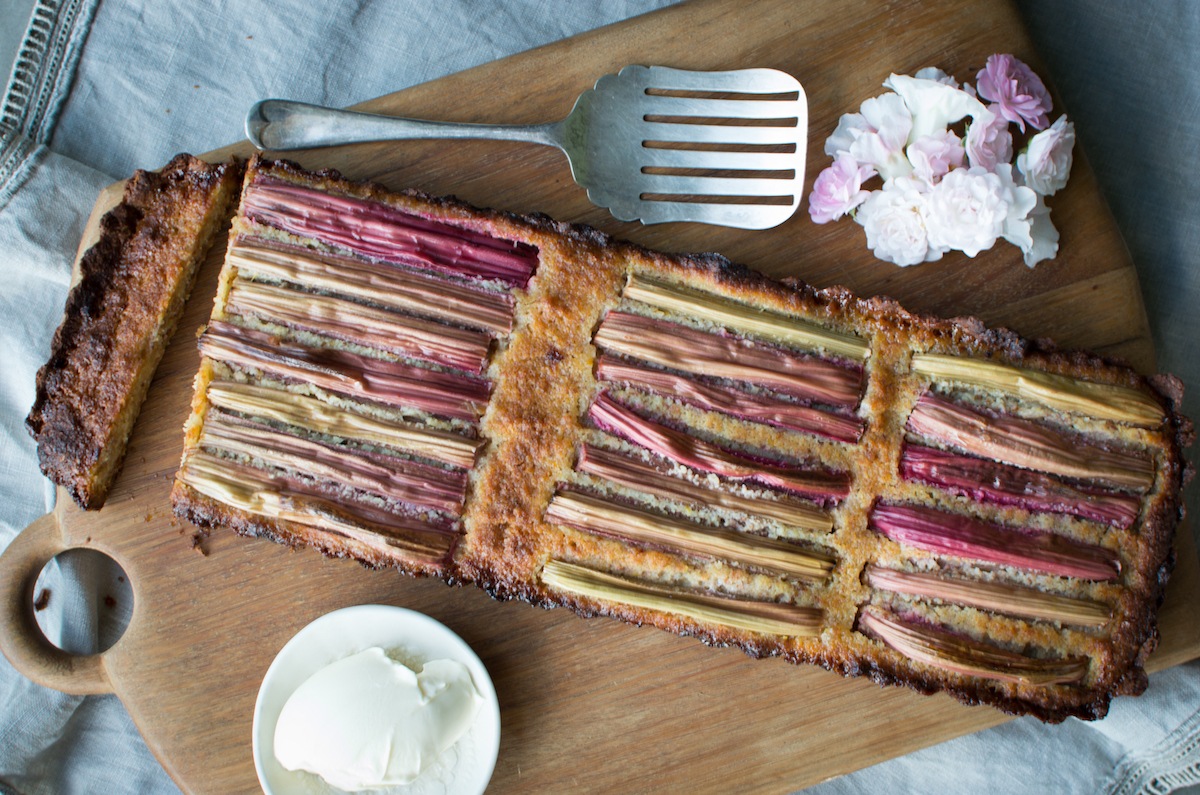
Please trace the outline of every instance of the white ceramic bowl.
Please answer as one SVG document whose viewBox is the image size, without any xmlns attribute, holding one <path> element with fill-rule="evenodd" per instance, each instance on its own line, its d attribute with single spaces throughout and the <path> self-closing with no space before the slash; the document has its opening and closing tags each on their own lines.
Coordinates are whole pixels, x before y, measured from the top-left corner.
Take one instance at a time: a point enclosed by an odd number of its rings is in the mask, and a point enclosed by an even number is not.
<svg viewBox="0 0 1200 795">
<path fill-rule="evenodd" d="M 438 621 L 409 609 L 383 605 L 364 605 L 341 609 L 322 616 L 303 628 L 283 647 L 265 674 L 256 702 L 253 720 L 253 753 L 257 774 L 266 795 L 332 795 L 342 792 L 311 773 L 288 771 L 276 760 L 273 749 L 276 723 L 286 701 L 299 685 L 327 664 L 373 646 L 382 647 L 390 656 L 412 667 L 434 659 L 454 659 L 466 665 L 484 702 L 471 729 L 410 784 L 370 792 L 421 795 L 444 792 L 448 795 L 481 795 L 489 782 L 498 753 L 500 734 L 500 713 L 494 686 L 481 660 L 463 640 Z"/>
</svg>

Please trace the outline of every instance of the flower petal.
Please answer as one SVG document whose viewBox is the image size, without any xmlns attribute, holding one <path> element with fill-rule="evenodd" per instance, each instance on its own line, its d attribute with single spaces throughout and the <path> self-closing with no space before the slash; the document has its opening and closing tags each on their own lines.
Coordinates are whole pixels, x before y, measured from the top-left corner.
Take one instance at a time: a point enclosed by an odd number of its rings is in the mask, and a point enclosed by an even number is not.
<svg viewBox="0 0 1200 795">
<path fill-rule="evenodd" d="M 909 144 L 921 137 L 944 130 L 951 124 L 969 116 L 976 120 L 985 119 L 991 114 L 979 100 L 965 92 L 934 80 L 920 79 L 893 73 L 884 83 L 885 87 L 890 88 L 903 99 L 912 116 L 912 127 L 908 140 Z"/>
</svg>

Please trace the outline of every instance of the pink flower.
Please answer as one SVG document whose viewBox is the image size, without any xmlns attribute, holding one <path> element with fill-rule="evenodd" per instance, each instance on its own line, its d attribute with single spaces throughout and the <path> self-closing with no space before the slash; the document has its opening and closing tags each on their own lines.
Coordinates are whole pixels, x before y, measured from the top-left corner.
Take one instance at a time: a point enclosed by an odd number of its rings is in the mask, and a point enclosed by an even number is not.
<svg viewBox="0 0 1200 795">
<path fill-rule="evenodd" d="M 997 54 L 988 58 L 985 68 L 977 74 L 977 87 L 979 95 L 990 102 L 997 103 L 1000 114 L 1009 121 L 1018 124 L 1023 133 L 1026 121 L 1037 130 L 1044 129 L 1048 124 L 1047 112 L 1052 108 L 1052 102 L 1043 83 L 1023 62 L 1008 54 Z"/>
<path fill-rule="evenodd" d="M 1026 151 L 1017 157 L 1017 167 L 1024 176 L 1025 183 L 1039 194 L 1052 195 L 1065 186 L 1072 164 L 1072 151 L 1075 140 L 1074 127 L 1063 115 L 1052 126 L 1031 138 Z"/>
<path fill-rule="evenodd" d="M 971 165 L 981 167 L 990 172 L 995 172 L 998 164 L 1010 162 L 1013 154 L 1013 142 L 1008 122 L 1000 113 L 1000 105 L 992 105 L 988 108 L 991 118 L 990 123 L 986 121 L 986 117 L 972 122 L 967 131 L 966 142 L 966 151 Z"/>
<path fill-rule="evenodd" d="M 875 170 L 869 166 L 859 166 L 853 156 L 844 153 L 839 155 L 833 164 L 821 172 L 816 179 L 809 200 L 809 211 L 814 223 L 822 224 L 836 220 L 862 203 L 869 196 L 869 191 L 860 189 L 862 182 L 875 175 Z"/>
<path fill-rule="evenodd" d="M 961 140 L 950 130 L 943 130 L 920 138 L 908 146 L 906 153 L 913 166 L 913 176 L 922 180 L 929 186 L 933 185 L 952 169 L 963 165 L 964 149 Z"/>
</svg>

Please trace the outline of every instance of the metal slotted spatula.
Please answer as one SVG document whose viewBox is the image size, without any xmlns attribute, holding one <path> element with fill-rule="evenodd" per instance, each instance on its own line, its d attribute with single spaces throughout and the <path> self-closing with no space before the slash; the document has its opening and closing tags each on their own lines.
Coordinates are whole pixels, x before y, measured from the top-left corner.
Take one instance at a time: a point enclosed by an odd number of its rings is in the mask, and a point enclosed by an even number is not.
<svg viewBox="0 0 1200 795">
<path fill-rule="evenodd" d="M 575 182 L 586 188 L 590 200 L 624 221 L 640 220 L 645 224 L 684 220 L 747 229 L 768 229 L 788 219 L 798 206 L 804 183 L 808 107 L 802 85 L 790 75 L 773 69 L 701 72 L 632 65 L 602 79 L 579 97 L 571 113 L 561 121 L 538 125 L 478 125 L 414 120 L 330 109 L 278 99 L 259 101 L 247 114 L 246 135 L 257 148 L 277 151 L 371 141 L 428 138 L 479 138 L 531 142 L 556 146 L 567 155 Z"/>
</svg>

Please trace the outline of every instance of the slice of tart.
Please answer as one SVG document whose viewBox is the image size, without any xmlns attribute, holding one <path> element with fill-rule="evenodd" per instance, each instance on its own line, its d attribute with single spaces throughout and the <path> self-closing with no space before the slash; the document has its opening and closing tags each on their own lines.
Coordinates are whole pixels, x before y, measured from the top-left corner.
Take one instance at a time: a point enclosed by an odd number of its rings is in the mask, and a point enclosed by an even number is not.
<svg viewBox="0 0 1200 795">
<path fill-rule="evenodd" d="M 211 164 L 182 153 L 159 172 L 137 171 L 127 183 L 120 204 L 101 219 L 99 240 L 81 258 L 78 280 L 68 296 L 63 321 L 53 337 L 50 358 L 37 375 L 37 397 L 25 423 L 36 440 L 41 470 L 86 509 L 100 509 L 119 470 L 129 436 L 157 366 L 178 321 L 200 265 L 238 195 L 241 167 L 234 163 Z"/>
</svg>

